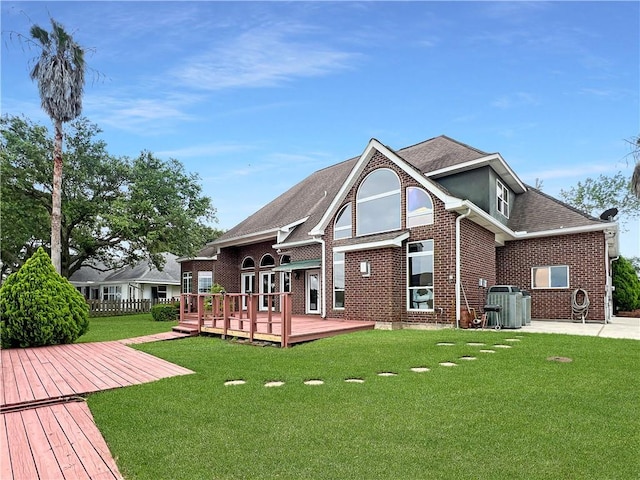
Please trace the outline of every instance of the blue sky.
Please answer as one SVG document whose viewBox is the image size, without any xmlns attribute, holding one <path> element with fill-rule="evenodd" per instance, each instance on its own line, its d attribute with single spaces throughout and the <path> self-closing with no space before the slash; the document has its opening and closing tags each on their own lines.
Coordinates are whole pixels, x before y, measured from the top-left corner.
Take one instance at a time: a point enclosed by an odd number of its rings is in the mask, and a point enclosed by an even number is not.
<svg viewBox="0 0 640 480">
<path fill-rule="evenodd" d="M 586 178 L 621 171 L 630 175 L 633 163 L 626 139 L 639 134 L 640 10 L 639 2 L 33 2 L 2 1 L 2 114 L 22 114 L 49 127 L 50 121 L 40 109 L 36 85 L 28 77 L 30 61 L 39 53 L 19 43 L 8 32 L 28 33 L 32 22 L 49 29 L 49 14 L 64 25 L 78 43 L 87 48 L 88 77 L 82 114 L 101 127 L 110 154 L 134 156 L 147 149 L 162 158 L 174 157 L 202 178 L 203 187 L 218 209 L 219 228 L 229 228 L 316 170 L 360 154 L 372 136 L 395 150 L 443 134 L 488 152 L 499 152 L 526 184 L 541 179 L 544 192 L 554 195 Z M 623 255 L 640 257 L 640 229 L 638 220 L 629 223 L 620 243 Z"/>
</svg>

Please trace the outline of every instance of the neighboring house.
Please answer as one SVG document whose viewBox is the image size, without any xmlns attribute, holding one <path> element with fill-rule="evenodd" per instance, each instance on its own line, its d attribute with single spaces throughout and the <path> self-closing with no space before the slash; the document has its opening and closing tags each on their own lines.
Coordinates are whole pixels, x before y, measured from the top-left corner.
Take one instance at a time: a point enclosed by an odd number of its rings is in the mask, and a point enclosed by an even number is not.
<svg viewBox="0 0 640 480">
<path fill-rule="evenodd" d="M 130 300 L 153 299 L 171 299 L 180 295 L 180 265 L 176 262 L 177 257 L 172 254 L 164 254 L 165 262 L 162 272 L 145 262 L 141 262 L 134 266 L 126 266 L 115 270 L 101 271 L 105 266 L 99 266 L 100 270 L 86 266 L 82 267 L 71 276 L 70 281 L 88 300 Z"/>
<path fill-rule="evenodd" d="M 593 218 L 523 183 L 499 153 L 486 153 L 442 135 L 396 152 L 373 138 L 359 157 L 319 170 L 207 245 L 195 258 L 181 258 L 182 292 L 205 292 L 212 282 L 222 284 L 228 292 L 292 292 L 294 314 L 314 314 L 324 317 L 369 320 L 397 324 L 459 321 L 461 310 L 469 306 L 482 311 L 487 285 L 514 284 L 531 293 L 533 319 L 571 319 L 573 290 L 580 288 L 587 292 L 591 301 L 587 320 L 603 321 L 609 318 L 611 293 L 610 260 L 618 254 L 618 224 Z"/>
</svg>

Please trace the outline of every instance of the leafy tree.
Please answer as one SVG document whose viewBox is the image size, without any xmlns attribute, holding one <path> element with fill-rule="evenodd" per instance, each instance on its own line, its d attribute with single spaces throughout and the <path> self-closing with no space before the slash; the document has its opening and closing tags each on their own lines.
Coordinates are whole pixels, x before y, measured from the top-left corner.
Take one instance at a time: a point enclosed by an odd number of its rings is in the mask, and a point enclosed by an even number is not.
<svg viewBox="0 0 640 480">
<path fill-rule="evenodd" d="M 640 134 L 638 136 L 627 141 L 631 147 L 631 154 L 635 161 L 635 165 L 631 180 L 630 187 L 632 192 L 636 197 L 640 198 Z"/>
<path fill-rule="evenodd" d="M 88 330 L 88 306 L 84 298 L 69 281 L 58 274 L 45 250 L 40 247 L 36 252 L 22 267 L 19 271 L 10 275 L 0 288 L 0 311 L 2 315 L 1 332 L 3 348 L 40 346 L 72 343 Z"/>
<path fill-rule="evenodd" d="M 613 284 L 615 288 L 613 293 L 614 307 L 617 311 L 632 311 L 640 308 L 640 280 L 636 271 L 632 263 L 621 255 L 613 264 Z"/>
<path fill-rule="evenodd" d="M 37 25 L 33 25 L 30 30 L 31 37 L 40 44 L 41 53 L 30 74 L 31 79 L 37 81 L 42 108 L 52 120 L 55 130 L 55 139 L 53 152 L 53 167 L 51 226 L 51 255 L 53 264 L 57 272 L 61 273 L 61 198 L 63 160 L 62 156 L 63 138 L 62 124 L 78 117 L 81 113 L 85 70 L 84 51 L 65 30 L 62 26 L 51 17 L 52 31 L 48 32 Z"/>
<path fill-rule="evenodd" d="M 640 216 L 640 199 L 632 193 L 630 188 L 631 180 L 621 172 L 611 176 L 601 175 L 596 179 L 589 178 L 566 191 L 561 189 L 560 195 L 567 203 L 588 214 L 598 217 L 606 210 L 614 207 L 618 209 L 620 217 L 628 219 Z"/>
<path fill-rule="evenodd" d="M 61 221 L 62 275 L 68 277 L 84 265 L 103 264 L 109 269 L 146 260 L 161 269 L 164 261 L 160 254 L 170 252 L 180 256 L 193 255 L 205 244 L 221 234 L 205 223 L 216 219 L 210 197 L 203 196 L 199 176 L 187 172 L 178 160 L 162 161 L 146 150 L 134 159 L 109 155 L 104 141 L 97 139 L 100 129 L 85 118 L 79 118 L 69 124 L 65 155 L 67 168 L 62 184 L 62 216 Z M 44 128 L 22 117 L 0 117 L 0 167 L 3 223 L 1 232 L 3 273 L 16 270 L 38 246 L 49 246 L 47 228 L 51 213 L 52 177 L 51 146 L 53 142 Z"/>
</svg>

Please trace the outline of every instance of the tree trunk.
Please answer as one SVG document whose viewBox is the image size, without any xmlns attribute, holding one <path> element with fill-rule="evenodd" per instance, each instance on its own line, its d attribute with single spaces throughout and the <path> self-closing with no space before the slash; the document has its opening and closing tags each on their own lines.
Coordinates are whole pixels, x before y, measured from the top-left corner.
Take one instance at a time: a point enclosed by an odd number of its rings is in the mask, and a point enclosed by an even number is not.
<svg viewBox="0 0 640 480">
<path fill-rule="evenodd" d="M 62 151 L 63 137 L 62 122 L 58 120 L 54 120 L 55 130 L 54 152 L 53 159 L 54 164 L 53 175 L 52 204 L 51 229 L 51 260 L 57 272 L 61 274 L 61 216 L 62 178 L 63 164 Z"/>
</svg>

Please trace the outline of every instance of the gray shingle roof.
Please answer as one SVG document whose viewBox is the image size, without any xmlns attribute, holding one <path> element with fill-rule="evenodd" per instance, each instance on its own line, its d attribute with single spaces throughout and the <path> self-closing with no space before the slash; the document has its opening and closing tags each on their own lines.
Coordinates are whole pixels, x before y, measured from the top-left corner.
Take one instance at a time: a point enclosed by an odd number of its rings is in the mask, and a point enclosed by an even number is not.
<svg viewBox="0 0 640 480">
<path fill-rule="evenodd" d="M 213 243 L 232 241 L 237 238 L 280 228 L 309 216 L 308 220 L 295 228 L 285 241 L 285 243 L 309 240 L 308 232 L 317 224 L 360 157 L 356 157 L 315 172 L 266 205 L 255 213 L 228 231 Z M 525 230 L 530 232 L 554 229 L 590 225 L 601 221 L 585 215 L 569 206 L 538 191 L 530 191 L 515 197 L 513 202 L 509 227 L 515 231 Z M 397 154 L 415 169 L 424 174 L 483 158 L 490 154 L 442 135 L 417 144 L 397 150 Z M 198 256 L 210 256 L 212 249 L 211 243 L 200 252 Z"/>
<path fill-rule="evenodd" d="M 114 271 L 102 272 L 87 266 L 81 268 L 73 274 L 69 280 L 72 282 L 87 282 L 91 281 L 95 283 L 108 282 L 115 282 L 119 283 L 134 282 L 165 284 L 180 284 L 180 265 L 176 262 L 177 256 L 168 253 L 164 254 L 165 264 L 161 272 L 154 267 L 150 267 L 148 263 L 143 261 L 132 267 L 128 266 L 123 267 Z"/>
<path fill-rule="evenodd" d="M 586 215 L 573 207 L 558 200 L 532 187 L 528 187 L 528 191 L 515 197 L 512 203 L 508 227 L 514 231 L 525 231 L 530 233 L 565 228 L 579 227 L 607 223 L 599 219 Z"/>
</svg>

